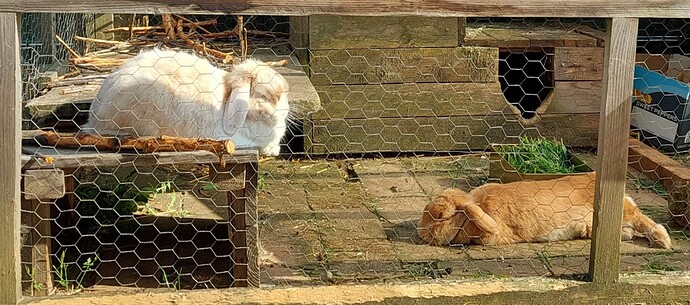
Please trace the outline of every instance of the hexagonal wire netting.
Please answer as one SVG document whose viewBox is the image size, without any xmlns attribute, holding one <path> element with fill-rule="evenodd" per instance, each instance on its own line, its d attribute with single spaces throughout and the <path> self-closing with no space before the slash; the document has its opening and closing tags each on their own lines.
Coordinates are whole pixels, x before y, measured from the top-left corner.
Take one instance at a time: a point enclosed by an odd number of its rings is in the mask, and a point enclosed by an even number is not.
<svg viewBox="0 0 690 305">
<path fill-rule="evenodd" d="M 22 14 L 22 42 L 25 154 L 37 159 L 24 166 L 22 267 L 26 294 L 67 293 L 95 286 L 183 289 L 255 285 L 313 285 L 453 278 L 521 276 L 583 277 L 587 272 L 590 243 L 593 185 L 603 69 L 605 24 L 603 20 L 545 19 L 312 16 L 308 17 L 214 16 L 78 14 Z M 664 170 L 654 154 L 671 149 L 675 161 L 685 165 L 685 104 L 676 88 L 660 92 L 658 82 L 672 83 L 687 94 L 690 27 L 685 19 L 642 20 L 640 24 L 631 134 L 645 142 L 643 158 L 630 158 L 628 193 L 640 208 L 624 218 L 622 253 L 623 271 L 684 269 L 687 211 L 683 181 L 659 176 Z M 230 139 L 240 148 L 259 146 L 258 177 L 252 164 L 229 158 L 222 162 L 199 152 L 153 153 L 87 144 L 49 141 L 33 135 L 40 129 L 59 133 L 61 139 L 92 136 L 128 138 L 167 135 L 189 142 L 197 138 Z M 271 65 L 236 65 L 245 55 Z M 671 234 L 674 250 L 665 250 L 664 233 L 655 222 Z M 289 115 L 280 93 L 288 83 Z M 242 93 L 251 78 L 249 99 Z"/>
</svg>

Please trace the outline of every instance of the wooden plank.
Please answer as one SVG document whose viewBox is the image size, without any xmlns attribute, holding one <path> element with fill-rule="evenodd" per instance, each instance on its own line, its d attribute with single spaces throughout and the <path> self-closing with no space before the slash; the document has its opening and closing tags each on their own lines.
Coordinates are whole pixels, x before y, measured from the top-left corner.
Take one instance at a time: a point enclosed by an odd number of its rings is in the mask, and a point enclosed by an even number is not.
<svg viewBox="0 0 690 305">
<path fill-rule="evenodd" d="M 94 14 L 85 14 L 86 33 L 86 37 L 90 37 L 92 38 L 110 40 L 114 39 L 114 33 L 104 33 L 101 31 L 108 29 L 112 29 L 114 26 L 114 18 L 113 14 L 107 14 L 98 13 Z"/>
<path fill-rule="evenodd" d="M 522 24 L 502 24 L 475 24 L 466 28 L 465 45 L 470 46 L 496 47 L 516 49 L 527 48 L 575 47 L 597 47 L 597 41 L 595 38 L 572 31 L 573 26 L 566 24 L 560 27 L 530 26 Z"/>
<path fill-rule="evenodd" d="M 570 47 L 560 47 L 554 49 L 554 78 L 556 81 L 591 80 L 601 80 L 603 76 L 603 69 L 604 49 L 595 47 L 590 48 Z"/>
<path fill-rule="evenodd" d="M 303 65 L 307 65 L 309 57 L 309 16 L 289 16 L 290 32 L 290 37 L 289 39 L 295 53 L 299 61 Z"/>
<path fill-rule="evenodd" d="M 94 167 L 99 166 L 119 166 L 125 164 L 136 165 L 141 166 L 163 164 L 185 164 L 218 163 L 220 158 L 211 152 L 205 151 L 175 152 L 166 152 L 147 154 L 99 152 L 86 148 L 77 150 L 73 149 L 58 149 L 46 147 L 41 148 L 29 146 L 24 146 L 31 154 L 21 156 L 21 165 L 23 169 L 41 169 L 64 168 Z M 225 155 L 224 158 L 227 164 L 253 162 L 258 159 L 258 152 L 255 150 L 238 150 L 232 155 Z M 36 153 L 46 156 L 50 156 L 54 159 L 52 163 L 46 163 L 43 157 L 36 155 Z"/>
<path fill-rule="evenodd" d="M 560 81 L 555 83 L 554 89 L 552 93 L 553 100 L 544 113 L 549 114 L 585 113 L 599 113 L 601 94 L 601 81 Z"/>
<path fill-rule="evenodd" d="M 313 154 L 352 153 L 432 151 L 482 151 L 490 149 L 490 144 L 516 144 L 520 135 L 554 137 L 563 140 L 566 145 L 577 147 L 591 147 L 596 145 L 599 114 L 566 114 L 564 115 L 542 115 L 541 122 L 531 126 L 524 126 L 517 122 L 516 115 L 494 115 L 443 117 L 393 118 L 349 119 L 315 121 L 310 121 L 309 147 L 305 147 L 306 151 Z"/>
<path fill-rule="evenodd" d="M 4 43 L 0 51 L 2 62 L 0 69 L 0 121 L 4 125 L 0 134 L 0 166 L 1 170 L 0 185 L 0 204 L 3 208 L 0 219 L 0 272 L 0 304 L 17 304 L 22 297 L 21 290 L 22 271 L 20 263 L 20 240 L 21 190 L 20 162 L 19 157 L 21 153 L 21 89 L 19 29 L 19 19 L 16 13 L 0 13 L 0 42 Z"/>
<path fill-rule="evenodd" d="M 42 170 L 26 170 L 23 175 L 24 198 L 30 200 L 56 199 L 61 198 L 65 195 L 65 173 L 60 169 L 46 169 Z"/>
<path fill-rule="evenodd" d="M 457 17 L 458 25 L 458 46 L 462 46 L 464 44 L 466 35 L 467 19 L 468 18 L 463 17 L 459 17 L 458 19 Z"/>
<path fill-rule="evenodd" d="M 597 169 L 594 212 L 589 273 L 593 282 L 604 284 L 617 282 L 619 278 L 620 262 L 621 227 L 623 211 L 623 203 L 626 183 L 628 143 L 630 120 L 630 104 L 633 87 L 636 41 L 638 26 L 638 20 L 634 18 L 614 18 L 607 21 L 607 36 L 603 85 L 604 90 L 600 111 L 597 163 Z"/>
<path fill-rule="evenodd" d="M 357 2 L 338 0 L 286 0 L 279 3 L 272 0 L 235 0 L 231 1 L 199 0 L 192 2 L 184 0 L 160 0 L 156 1 L 116 0 L 101 2 L 94 2 L 90 0 L 75 0 L 62 2 L 57 5 L 53 1 L 39 0 L 25 0 L 21 1 L 4 0 L 0 1 L 0 12 L 65 12 L 135 13 L 158 14 L 165 13 L 198 14 L 286 15 L 310 15 L 325 14 L 371 16 L 398 15 L 402 16 L 411 15 L 461 17 L 539 17 L 608 18 L 613 17 L 666 18 L 690 18 L 690 5 L 687 1 L 667 0 L 580 0 L 576 1 L 560 0 L 543 1 L 533 0 L 506 0 L 499 3 L 492 0 L 454 0 L 450 1 L 422 0 L 412 2 L 403 0 L 370 0 Z"/>
<path fill-rule="evenodd" d="M 500 83 L 411 83 L 409 84 L 360 85 L 349 85 L 315 86 L 322 102 L 322 109 L 311 115 L 311 119 L 318 120 L 349 118 L 372 118 L 415 117 L 436 117 L 462 115 L 481 115 L 506 112 L 507 104 L 500 87 Z"/>
<path fill-rule="evenodd" d="M 29 200 L 32 208 L 31 223 L 31 270 L 34 276 L 32 280 L 43 285 L 43 290 L 33 292 L 43 295 L 47 294 L 53 289 L 52 263 L 51 259 L 52 249 L 51 243 L 52 239 L 51 223 L 52 219 L 50 209 L 52 202 L 42 202 L 38 200 Z"/>
<path fill-rule="evenodd" d="M 232 191 L 228 192 L 229 212 L 229 219 L 231 224 L 229 228 L 229 235 L 233 245 L 233 250 L 232 254 L 233 262 L 233 287 L 259 287 L 258 245 L 258 228 L 256 202 L 256 188 L 258 185 L 258 163 L 250 163 L 245 166 L 245 171 L 246 180 L 244 189 Z"/>
<path fill-rule="evenodd" d="M 674 188 L 688 185 L 690 181 L 690 169 L 680 163 L 665 155 L 656 149 L 649 146 L 636 139 L 628 139 L 628 164 L 652 180 L 660 182 L 667 190 L 672 191 Z"/>
<path fill-rule="evenodd" d="M 373 17 L 361 16 L 314 15 L 309 18 L 309 46 L 311 50 L 373 48 L 431 47 L 453 47 L 458 46 L 458 23 L 457 18 L 447 17 L 391 16 L 379 16 Z"/>
<path fill-rule="evenodd" d="M 330 50 L 312 50 L 310 60 L 311 82 L 315 85 L 346 84 L 350 85 L 388 83 L 400 83 L 413 82 L 420 83 L 431 82 L 435 83 L 444 82 L 498 82 L 498 48 L 470 47 L 458 47 L 456 48 L 413 48 L 391 49 L 352 49 Z"/>
</svg>

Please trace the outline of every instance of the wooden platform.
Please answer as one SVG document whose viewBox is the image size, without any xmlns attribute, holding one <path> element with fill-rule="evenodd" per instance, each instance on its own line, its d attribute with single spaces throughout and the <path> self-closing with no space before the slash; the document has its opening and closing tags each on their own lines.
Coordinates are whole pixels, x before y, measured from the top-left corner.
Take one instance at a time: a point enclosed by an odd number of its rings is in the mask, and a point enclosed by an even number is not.
<svg viewBox="0 0 690 305">
<path fill-rule="evenodd" d="M 223 156 L 226 166 L 221 166 L 219 156 L 207 151 L 175 152 L 166 152 L 145 154 L 102 152 L 87 148 L 77 149 L 58 149 L 49 147 L 23 146 L 25 153 L 21 156 L 22 176 L 22 218 L 25 226 L 32 229 L 27 237 L 23 262 L 30 265 L 35 274 L 33 280 L 44 285 L 44 292 L 50 291 L 53 284 L 51 271 L 53 254 L 52 246 L 56 233 L 52 228 L 59 221 L 65 221 L 65 217 L 56 218 L 54 205 L 59 211 L 76 211 L 79 200 L 75 189 L 80 183 L 74 174 L 78 170 L 113 167 L 118 168 L 131 168 L 137 172 L 145 168 L 159 168 L 166 165 L 175 167 L 205 165 L 209 166 L 208 180 L 216 186 L 215 197 L 195 205 L 188 201 L 184 207 L 185 214 L 160 215 L 156 214 L 133 215 L 139 222 L 160 227 L 170 226 L 170 230 L 192 221 L 211 221 L 215 223 L 225 223 L 228 231 L 229 244 L 232 248 L 229 272 L 233 286 L 259 286 L 257 204 L 258 168 L 258 152 L 254 150 L 239 150 L 232 154 Z M 194 247 L 188 243 L 173 246 L 178 247 Z M 148 209 L 156 209 L 156 203 L 152 201 Z M 186 263 L 194 263 L 190 257 Z M 47 156 L 53 160 L 47 161 Z"/>
</svg>

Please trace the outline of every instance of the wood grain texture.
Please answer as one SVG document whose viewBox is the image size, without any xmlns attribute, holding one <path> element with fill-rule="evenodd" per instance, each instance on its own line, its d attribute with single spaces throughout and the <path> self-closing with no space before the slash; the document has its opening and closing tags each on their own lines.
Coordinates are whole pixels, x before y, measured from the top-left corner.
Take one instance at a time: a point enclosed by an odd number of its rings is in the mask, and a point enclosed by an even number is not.
<svg viewBox="0 0 690 305">
<path fill-rule="evenodd" d="M 526 48 L 534 48 L 538 49 L 542 48 L 563 47 L 595 47 L 597 44 L 597 40 L 590 36 L 577 33 L 573 29 L 576 25 L 565 24 L 562 26 L 529 26 L 522 24 L 479 24 L 466 27 L 465 46 L 479 46 L 488 47 L 513 48 L 517 49 Z"/>
<path fill-rule="evenodd" d="M 498 48 L 470 47 L 458 47 L 456 48 L 410 48 L 388 49 L 352 49 L 330 50 L 312 50 L 310 58 L 311 82 L 315 85 L 348 84 L 347 85 L 413 82 L 417 83 L 462 82 L 498 82 Z"/>
<path fill-rule="evenodd" d="M 601 92 L 602 86 L 601 81 L 557 81 L 552 93 L 553 100 L 544 113 L 547 114 L 585 113 L 599 113 L 601 101 Z"/>
<path fill-rule="evenodd" d="M 458 23 L 457 18 L 450 17 L 390 16 L 379 16 L 375 17 L 361 16 L 316 15 L 309 18 L 309 46 L 311 50 L 335 49 L 378 48 L 425 47 L 453 47 L 458 46 Z"/>
<path fill-rule="evenodd" d="M 21 278 L 22 270 L 20 266 L 20 223 L 21 205 L 20 162 L 19 157 L 21 153 L 21 83 L 19 46 L 18 15 L 11 13 L 0 13 L 0 40 L 2 44 L 0 51 L 2 62 L 0 67 L 0 121 L 3 125 L 0 135 L 0 172 L 0 205 L 2 209 L 0 216 L 0 266 L 0 304 L 15 304 L 21 300 Z"/>
<path fill-rule="evenodd" d="M 60 169 L 45 169 L 43 170 L 28 170 L 23 173 L 23 188 L 24 198 L 31 200 L 54 199 L 62 198 L 65 194 L 65 173 Z"/>
<path fill-rule="evenodd" d="M 499 114 L 507 110 L 507 102 L 504 97 L 499 83 L 415 83 L 410 84 L 356 85 L 347 85 L 317 86 L 316 89 L 319 93 L 322 104 L 322 109 L 312 114 L 310 119 L 317 120 L 351 118 L 372 118 L 415 117 L 438 117 L 462 115 L 474 115 Z"/>
<path fill-rule="evenodd" d="M 484 151 L 490 149 L 490 144 L 516 144 L 520 135 L 533 137 L 540 136 L 562 139 L 566 146 L 583 147 L 591 147 L 596 145 L 599 114 L 585 114 L 541 115 L 541 122 L 531 126 L 524 126 L 517 121 L 517 116 L 511 115 L 496 115 L 441 117 L 376 118 L 368 119 L 338 119 L 308 122 L 305 132 L 309 146 L 305 147 L 306 152 L 314 154 L 396 152 Z"/>
<path fill-rule="evenodd" d="M 51 228 L 51 224 L 52 220 L 50 208 L 53 202 L 44 202 L 37 200 L 29 200 L 33 212 L 31 216 L 31 223 L 29 224 L 33 229 L 30 234 L 31 242 L 31 269 L 34 275 L 33 280 L 43 285 L 43 290 L 33 292 L 40 295 L 47 295 L 53 287 L 52 264 L 51 258 L 52 250 L 51 240 L 53 236 Z"/>
<path fill-rule="evenodd" d="M 301 15 L 332 14 L 370 16 L 397 15 L 449 16 L 460 17 L 615 17 L 686 18 L 690 17 L 690 2 L 683 0 L 611 0 L 607 1 L 595 0 L 553 0 L 549 1 L 529 0 L 507 0 L 499 2 L 491 0 L 420 0 L 416 1 L 392 0 L 345 1 L 341 0 L 289 0 L 277 2 L 272 0 L 234 0 L 228 1 L 206 0 L 189 1 L 183 0 L 117 0 L 96 2 L 89 0 L 76 0 L 59 2 L 43 0 L 24 0 L 20 1 L 2 0 L 0 4 L 0 12 L 65 12 L 136 13 L 158 14 L 165 13 L 206 14 L 281 15 Z"/>
<path fill-rule="evenodd" d="M 245 165 L 245 182 L 243 190 L 228 191 L 229 213 L 229 218 L 230 222 L 229 231 L 229 235 L 233 245 L 233 253 L 232 251 L 233 265 L 232 274 L 234 280 L 232 284 L 233 287 L 259 287 L 260 284 L 258 242 L 258 214 L 256 206 L 257 200 L 257 194 L 256 189 L 258 185 L 258 163 L 250 163 Z"/>
<path fill-rule="evenodd" d="M 555 48 L 554 53 L 554 77 L 556 81 L 574 81 L 597 80 L 602 80 L 603 74 L 604 48 L 585 48 L 565 47 L 563 48 Z"/>
<path fill-rule="evenodd" d="M 127 164 L 141 166 L 163 164 L 192 164 L 215 163 L 219 163 L 219 156 L 207 151 L 173 152 L 166 152 L 146 154 L 126 153 L 108 153 L 104 152 L 100 153 L 94 150 L 82 149 L 78 150 L 72 149 L 58 149 L 46 147 L 42 148 L 24 146 L 32 151 L 32 155 L 21 155 L 21 165 L 23 169 L 33 169 L 72 168 L 106 166 L 119 166 Z M 237 150 L 231 155 L 225 155 L 224 158 L 227 164 L 252 162 L 258 159 L 258 152 L 255 150 Z M 45 156 L 49 156 L 53 158 L 53 162 L 49 164 L 45 162 L 44 158 L 36 155 L 35 152 Z"/>
<path fill-rule="evenodd" d="M 638 18 L 614 18 L 607 21 L 607 35 L 602 97 L 600 112 L 597 163 L 597 170 L 592 242 L 589 273 L 593 282 L 605 284 L 618 282 L 620 269 L 620 256 L 621 228 L 627 168 L 627 161 L 630 118 L 630 106 L 633 87 L 636 41 Z"/>
</svg>

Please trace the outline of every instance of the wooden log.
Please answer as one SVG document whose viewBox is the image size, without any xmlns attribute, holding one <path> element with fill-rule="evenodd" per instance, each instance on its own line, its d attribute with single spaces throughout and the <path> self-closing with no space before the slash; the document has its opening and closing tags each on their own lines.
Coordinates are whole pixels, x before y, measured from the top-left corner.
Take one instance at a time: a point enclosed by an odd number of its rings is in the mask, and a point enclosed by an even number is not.
<svg viewBox="0 0 690 305">
<path fill-rule="evenodd" d="M 348 85 L 316 86 L 315 88 L 319 94 L 322 109 L 312 114 L 311 119 L 316 120 L 360 118 L 429 117 L 442 117 L 447 116 L 499 114 L 506 110 L 507 103 L 501 90 L 500 83 L 434 83 L 367 85 Z"/>
<path fill-rule="evenodd" d="M 491 144 L 516 144 L 520 135 L 535 137 L 539 136 L 560 139 L 568 146 L 577 147 L 594 147 L 597 142 L 597 130 L 599 115 L 595 114 L 578 114 L 542 115 L 540 123 L 530 126 L 524 126 L 518 122 L 517 116 L 513 115 L 460 116 L 450 117 L 384 118 L 358 119 L 340 119 L 309 121 L 305 124 L 306 152 L 314 154 L 396 152 L 487 151 Z"/>
<path fill-rule="evenodd" d="M 560 47 L 554 49 L 554 79 L 557 81 L 574 81 L 597 80 L 601 80 L 603 75 L 603 70 L 604 48 Z"/>
<path fill-rule="evenodd" d="M 589 274 L 593 282 L 601 284 L 618 282 L 620 270 L 620 251 L 623 205 L 626 183 L 628 143 L 630 122 L 630 103 L 632 97 L 636 46 L 638 27 L 638 18 L 614 18 L 607 21 L 607 33 L 602 101 L 601 101 L 597 158 L 595 198 Z"/>
<path fill-rule="evenodd" d="M 71 136 L 50 131 L 43 131 L 35 135 L 34 138 L 39 144 L 57 147 L 70 147 L 74 148 L 89 147 L 93 147 L 102 150 L 120 151 L 121 150 L 134 150 L 142 153 L 165 152 L 195 151 L 202 150 L 209 151 L 216 154 L 230 154 L 234 152 L 235 148 L 234 144 L 231 140 L 220 141 L 205 139 L 196 139 L 166 136 L 156 137 L 104 137 L 83 133 L 78 133 Z"/>
<path fill-rule="evenodd" d="M 421 0 L 413 2 L 400 0 L 371 0 L 354 2 L 338 0 L 284 0 L 278 6 L 274 0 L 236 0 L 230 3 L 216 0 L 198 0 L 191 4 L 187 1 L 175 0 L 164 0 L 143 3 L 137 0 L 115 0 L 104 2 L 94 2 L 90 0 L 74 0 L 57 4 L 43 0 L 26 0 L 19 2 L 4 0 L 0 4 L 0 12 L 43 12 L 78 13 L 98 11 L 113 13 L 144 13 L 153 14 L 164 12 L 183 14 L 209 14 L 220 15 L 224 14 L 298 16 L 323 14 L 364 16 L 409 15 L 463 17 L 542 17 L 600 18 L 621 17 L 656 18 L 690 18 L 690 3 L 683 1 L 653 0 L 613 0 L 609 1 L 593 0 L 566 1 L 560 0 L 545 1 L 531 0 L 505 0 L 498 3 L 494 1 L 456 0 L 451 2 L 432 0 Z"/>
<path fill-rule="evenodd" d="M 421 83 L 430 82 L 434 83 L 445 82 L 498 82 L 498 49 L 494 48 L 472 47 L 459 47 L 455 48 L 415 48 L 393 49 L 352 49 L 330 50 L 312 50 L 310 59 L 311 81 L 314 85 L 346 84 L 351 85 L 389 83 L 407 83 L 412 82 Z"/>
<path fill-rule="evenodd" d="M 315 15 L 309 17 L 309 46 L 311 50 L 373 48 L 435 47 L 453 47 L 458 46 L 459 36 L 458 23 L 457 18 L 408 16 L 401 17 L 393 16 L 363 17 L 328 15 Z"/>
<path fill-rule="evenodd" d="M 0 13 L 0 40 L 4 44 L 0 51 L 2 62 L 0 73 L 3 77 L 0 78 L 0 121 L 4 125 L 0 134 L 0 168 L 2 168 L 0 180 L 0 204 L 4 207 L 0 217 L 0 272 L 0 304 L 17 304 L 22 297 L 21 288 L 22 271 L 20 261 L 21 194 L 20 173 L 21 138 L 21 86 L 22 82 L 20 64 L 19 19 L 17 14 L 11 13 Z"/>
</svg>

